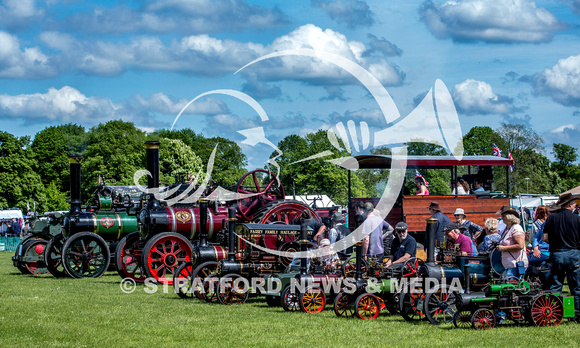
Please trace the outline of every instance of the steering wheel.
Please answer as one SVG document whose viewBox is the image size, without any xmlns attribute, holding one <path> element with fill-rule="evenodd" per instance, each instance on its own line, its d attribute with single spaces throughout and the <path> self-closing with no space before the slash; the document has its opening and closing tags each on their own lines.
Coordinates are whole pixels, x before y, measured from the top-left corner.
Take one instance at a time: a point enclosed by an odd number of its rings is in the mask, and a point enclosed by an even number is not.
<svg viewBox="0 0 580 348">
<path fill-rule="evenodd" d="M 239 212 L 243 218 L 250 221 L 255 211 L 265 204 L 277 200 L 285 199 L 285 191 L 278 177 L 269 171 L 261 169 L 256 169 L 258 170 L 251 171 L 242 176 L 236 185 L 235 190 L 236 193 L 253 195 L 252 196 L 238 199 L 237 203 Z M 257 173 L 263 173 L 272 178 L 263 188 L 260 184 L 260 178 Z"/>
</svg>

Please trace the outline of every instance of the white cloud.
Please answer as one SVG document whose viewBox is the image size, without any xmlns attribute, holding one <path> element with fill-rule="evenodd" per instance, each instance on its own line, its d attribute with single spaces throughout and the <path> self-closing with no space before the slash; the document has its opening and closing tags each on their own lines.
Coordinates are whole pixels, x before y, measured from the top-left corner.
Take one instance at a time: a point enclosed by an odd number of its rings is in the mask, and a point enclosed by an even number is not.
<svg viewBox="0 0 580 348">
<path fill-rule="evenodd" d="M 178 33 L 187 35 L 227 31 L 240 31 L 245 29 L 272 28 L 288 24 L 289 20 L 277 7 L 271 8 L 248 4 L 243 0 L 172 0 L 168 1 L 149 1 L 146 5 L 136 8 L 132 8 L 122 5 L 109 8 L 99 7 L 90 12 L 80 12 L 60 20 L 56 27 L 65 27 L 74 31 L 114 34 L 129 33 Z"/>
<path fill-rule="evenodd" d="M 355 0 L 312 0 L 312 5 L 321 9 L 327 13 L 334 21 L 346 23 L 349 28 L 353 29 L 359 26 L 364 26 L 371 27 L 374 23 L 374 14 L 370 9 L 368 5 L 365 1 Z"/>
<path fill-rule="evenodd" d="M 137 110 L 146 110 L 169 115 L 177 115 L 189 101 L 184 98 L 176 99 L 161 93 L 155 93 L 144 99 L 141 95 L 135 95 L 135 102 L 133 108 Z M 184 113 L 185 114 L 200 114 L 213 115 L 226 113 L 229 111 L 227 105 L 220 100 L 210 96 L 206 96 L 205 98 L 200 99 L 188 106 Z"/>
<path fill-rule="evenodd" d="M 580 149 L 580 124 L 568 124 L 553 129 L 543 134 L 543 138 L 547 144 L 554 143 L 561 143 L 569 145 Z"/>
<path fill-rule="evenodd" d="M 459 112 L 468 115 L 504 114 L 508 114 L 521 111 L 513 105 L 513 99 L 505 96 L 498 95 L 494 93 L 491 85 L 483 81 L 479 81 L 471 79 L 468 79 L 454 86 L 452 94 L 453 100 Z"/>
<path fill-rule="evenodd" d="M 535 1 L 531 0 L 468 0 L 448 1 L 444 3 L 438 3 L 428 0 L 422 4 L 419 11 L 421 18 L 435 36 L 442 39 L 449 38 L 458 41 L 510 42 L 538 43 L 551 41 L 555 33 L 566 29 L 566 24 L 560 21 L 550 12 L 542 7 L 537 7 Z"/>
<path fill-rule="evenodd" d="M 3 31 L 0 31 L 0 78 L 43 78 L 52 77 L 57 75 L 57 71 L 50 60 L 49 57 L 42 53 L 38 47 L 33 47 L 21 48 L 18 38 Z"/>
<path fill-rule="evenodd" d="M 44 14 L 44 10 L 37 7 L 35 0 L 4 0 L 0 5 L 0 24 L 12 29 L 18 30 L 31 27 L 30 25 L 40 21 Z"/>
<path fill-rule="evenodd" d="M 556 102 L 566 106 L 580 106 L 580 55 L 576 55 L 561 59 L 552 68 L 547 68 L 532 77 L 532 82 L 535 94 L 549 96 Z"/>
</svg>

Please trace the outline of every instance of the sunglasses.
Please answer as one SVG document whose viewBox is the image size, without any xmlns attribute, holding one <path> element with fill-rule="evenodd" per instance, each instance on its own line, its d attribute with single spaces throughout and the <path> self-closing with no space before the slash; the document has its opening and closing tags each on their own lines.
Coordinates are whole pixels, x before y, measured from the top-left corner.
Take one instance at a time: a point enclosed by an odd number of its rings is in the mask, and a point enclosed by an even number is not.
<svg viewBox="0 0 580 348">
<path fill-rule="evenodd" d="M 396 233 L 398 234 L 402 234 L 407 232 L 405 231 L 397 230 Z"/>
</svg>

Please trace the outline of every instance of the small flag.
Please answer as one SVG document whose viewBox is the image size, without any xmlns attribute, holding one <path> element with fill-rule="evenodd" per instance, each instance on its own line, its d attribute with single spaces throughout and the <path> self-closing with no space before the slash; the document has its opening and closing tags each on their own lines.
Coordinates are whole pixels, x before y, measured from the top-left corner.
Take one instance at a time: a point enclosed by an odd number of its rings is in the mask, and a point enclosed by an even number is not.
<svg viewBox="0 0 580 348">
<path fill-rule="evenodd" d="M 427 186 L 428 188 L 429 184 L 424 177 L 420 174 L 418 170 L 416 170 L 416 176 L 417 178 L 421 178 L 425 184 L 426 188 Z"/>
<path fill-rule="evenodd" d="M 493 144 L 493 155 L 496 156 L 501 157 L 501 154 L 502 152 L 496 144 Z"/>
<path fill-rule="evenodd" d="M 27 202 L 27 213 L 31 211 L 30 210 L 29 202 Z"/>
<path fill-rule="evenodd" d="M 508 159 L 513 160 L 513 158 L 511 154 L 512 153 L 508 151 Z M 513 164 L 509 166 L 510 172 L 513 172 L 514 166 Z"/>
</svg>

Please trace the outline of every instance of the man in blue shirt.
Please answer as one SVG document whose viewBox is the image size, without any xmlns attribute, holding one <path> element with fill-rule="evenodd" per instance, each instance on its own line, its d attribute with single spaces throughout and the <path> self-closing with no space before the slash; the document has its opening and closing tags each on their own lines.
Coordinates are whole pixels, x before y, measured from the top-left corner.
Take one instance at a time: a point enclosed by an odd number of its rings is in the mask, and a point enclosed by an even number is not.
<svg viewBox="0 0 580 348">
<path fill-rule="evenodd" d="M 444 214 L 441 211 L 439 204 L 436 202 L 431 202 L 428 208 L 431 214 L 432 214 L 431 218 L 434 218 L 438 221 L 435 223 L 436 229 L 436 246 L 440 246 L 443 244 L 445 235 L 443 231 L 444 227 L 451 223 L 450 219 Z M 425 248 L 428 244 L 428 236 L 426 236 L 425 243 Z"/>
<path fill-rule="evenodd" d="M 395 230 L 397 237 L 393 241 L 391 248 L 390 256 L 385 266 L 397 265 L 402 264 L 409 259 L 416 256 L 417 245 L 416 241 L 412 236 L 408 235 L 408 225 L 404 222 L 400 222 L 395 226 Z"/>
</svg>

